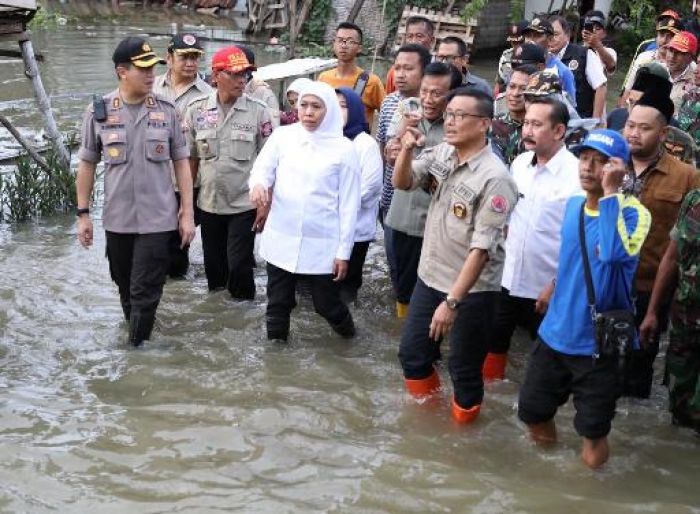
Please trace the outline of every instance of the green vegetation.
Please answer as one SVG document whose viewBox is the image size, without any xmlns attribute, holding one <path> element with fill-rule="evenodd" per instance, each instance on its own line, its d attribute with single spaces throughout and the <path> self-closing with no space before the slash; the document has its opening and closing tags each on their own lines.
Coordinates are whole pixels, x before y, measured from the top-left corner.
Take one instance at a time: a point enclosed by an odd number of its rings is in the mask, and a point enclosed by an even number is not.
<svg viewBox="0 0 700 514">
<path fill-rule="evenodd" d="M 39 6 L 35 15 L 28 25 L 29 29 L 54 29 L 60 26 L 66 25 L 69 21 L 73 21 L 73 18 L 65 14 L 49 12 L 45 9 Z"/>
<path fill-rule="evenodd" d="M 46 160 L 51 171 L 47 172 L 27 155 L 23 155 L 17 158 L 16 169 L 12 172 L 0 176 L 0 219 L 12 222 L 19 222 L 69 211 L 75 208 L 75 176 L 73 172 L 60 166 L 54 153 L 50 151 Z"/>
</svg>

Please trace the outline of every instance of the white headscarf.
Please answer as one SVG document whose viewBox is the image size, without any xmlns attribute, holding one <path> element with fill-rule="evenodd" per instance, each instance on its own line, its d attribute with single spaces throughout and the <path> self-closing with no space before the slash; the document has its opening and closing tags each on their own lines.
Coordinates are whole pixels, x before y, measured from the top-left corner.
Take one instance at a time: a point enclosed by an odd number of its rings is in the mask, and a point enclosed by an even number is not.
<svg viewBox="0 0 700 514">
<path fill-rule="evenodd" d="M 303 87 L 312 82 L 313 81 L 305 77 L 300 77 L 291 82 L 291 84 L 286 88 L 286 93 L 293 92 L 299 94 Z"/>
<path fill-rule="evenodd" d="M 323 102 L 326 108 L 326 112 L 324 117 L 319 126 L 314 131 L 310 131 L 303 129 L 306 134 L 311 140 L 330 139 L 343 139 L 343 120 L 339 102 L 335 90 L 329 85 L 325 83 L 316 81 L 312 81 L 304 86 L 299 94 L 298 106 L 300 104 L 304 96 L 311 95 L 315 96 Z"/>
</svg>

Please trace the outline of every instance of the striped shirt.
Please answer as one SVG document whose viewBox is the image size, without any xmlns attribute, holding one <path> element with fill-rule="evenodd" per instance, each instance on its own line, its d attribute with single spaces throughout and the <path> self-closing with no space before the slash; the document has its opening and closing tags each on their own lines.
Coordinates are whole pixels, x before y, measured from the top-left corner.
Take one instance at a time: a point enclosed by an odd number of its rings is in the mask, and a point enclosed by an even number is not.
<svg viewBox="0 0 700 514">
<path fill-rule="evenodd" d="M 388 130 L 394 113 L 400 102 L 405 97 L 397 91 L 386 96 L 381 105 L 378 121 L 377 135 L 376 137 L 378 142 L 385 145 L 389 139 Z M 392 183 L 393 166 L 385 162 L 384 168 L 382 192 L 380 202 L 380 206 L 383 213 L 388 211 L 393 195 L 394 189 Z"/>
</svg>

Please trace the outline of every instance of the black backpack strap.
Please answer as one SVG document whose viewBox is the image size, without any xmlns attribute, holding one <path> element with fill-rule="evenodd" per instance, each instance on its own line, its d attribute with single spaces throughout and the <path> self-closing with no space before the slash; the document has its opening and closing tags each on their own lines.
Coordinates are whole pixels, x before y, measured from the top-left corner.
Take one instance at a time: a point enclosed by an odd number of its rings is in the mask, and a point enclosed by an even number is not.
<svg viewBox="0 0 700 514">
<path fill-rule="evenodd" d="M 361 98 L 368 83 L 369 79 L 369 74 L 364 70 L 358 77 L 354 85 L 353 89 Z"/>
<path fill-rule="evenodd" d="M 585 231 L 585 199 L 581 207 L 579 218 L 579 238 L 584 271 L 588 303 L 591 312 L 591 316 L 595 326 L 597 315 L 595 305 L 595 292 L 593 283 L 591 270 L 586 242 Z"/>
</svg>

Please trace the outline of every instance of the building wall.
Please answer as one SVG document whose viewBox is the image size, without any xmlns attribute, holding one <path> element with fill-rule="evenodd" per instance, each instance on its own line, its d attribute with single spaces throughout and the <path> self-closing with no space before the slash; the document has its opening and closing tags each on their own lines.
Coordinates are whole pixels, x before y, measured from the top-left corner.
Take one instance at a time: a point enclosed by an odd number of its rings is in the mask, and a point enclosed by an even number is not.
<svg viewBox="0 0 700 514">
<path fill-rule="evenodd" d="M 365 0 L 362 8 L 354 23 L 361 27 L 366 38 L 383 43 L 384 39 L 385 26 L 382 22 L 382 0 Z M 334 0 L 330 17 L 326 32 L 326 41 L 333 38 L 335 28 L 339 22 L 346 20 L 355 0 Z"/>
<path fill-rule="evenodd" d="M 510 0 L 489 0 L 488 2 L 478 17 L 478 26 L 476 29 L 475 46 L 477 51 L 498 48 L 505 46 L 505 38 L 510 20 L 510 13 L 511 11 Z"/>
</svg>

